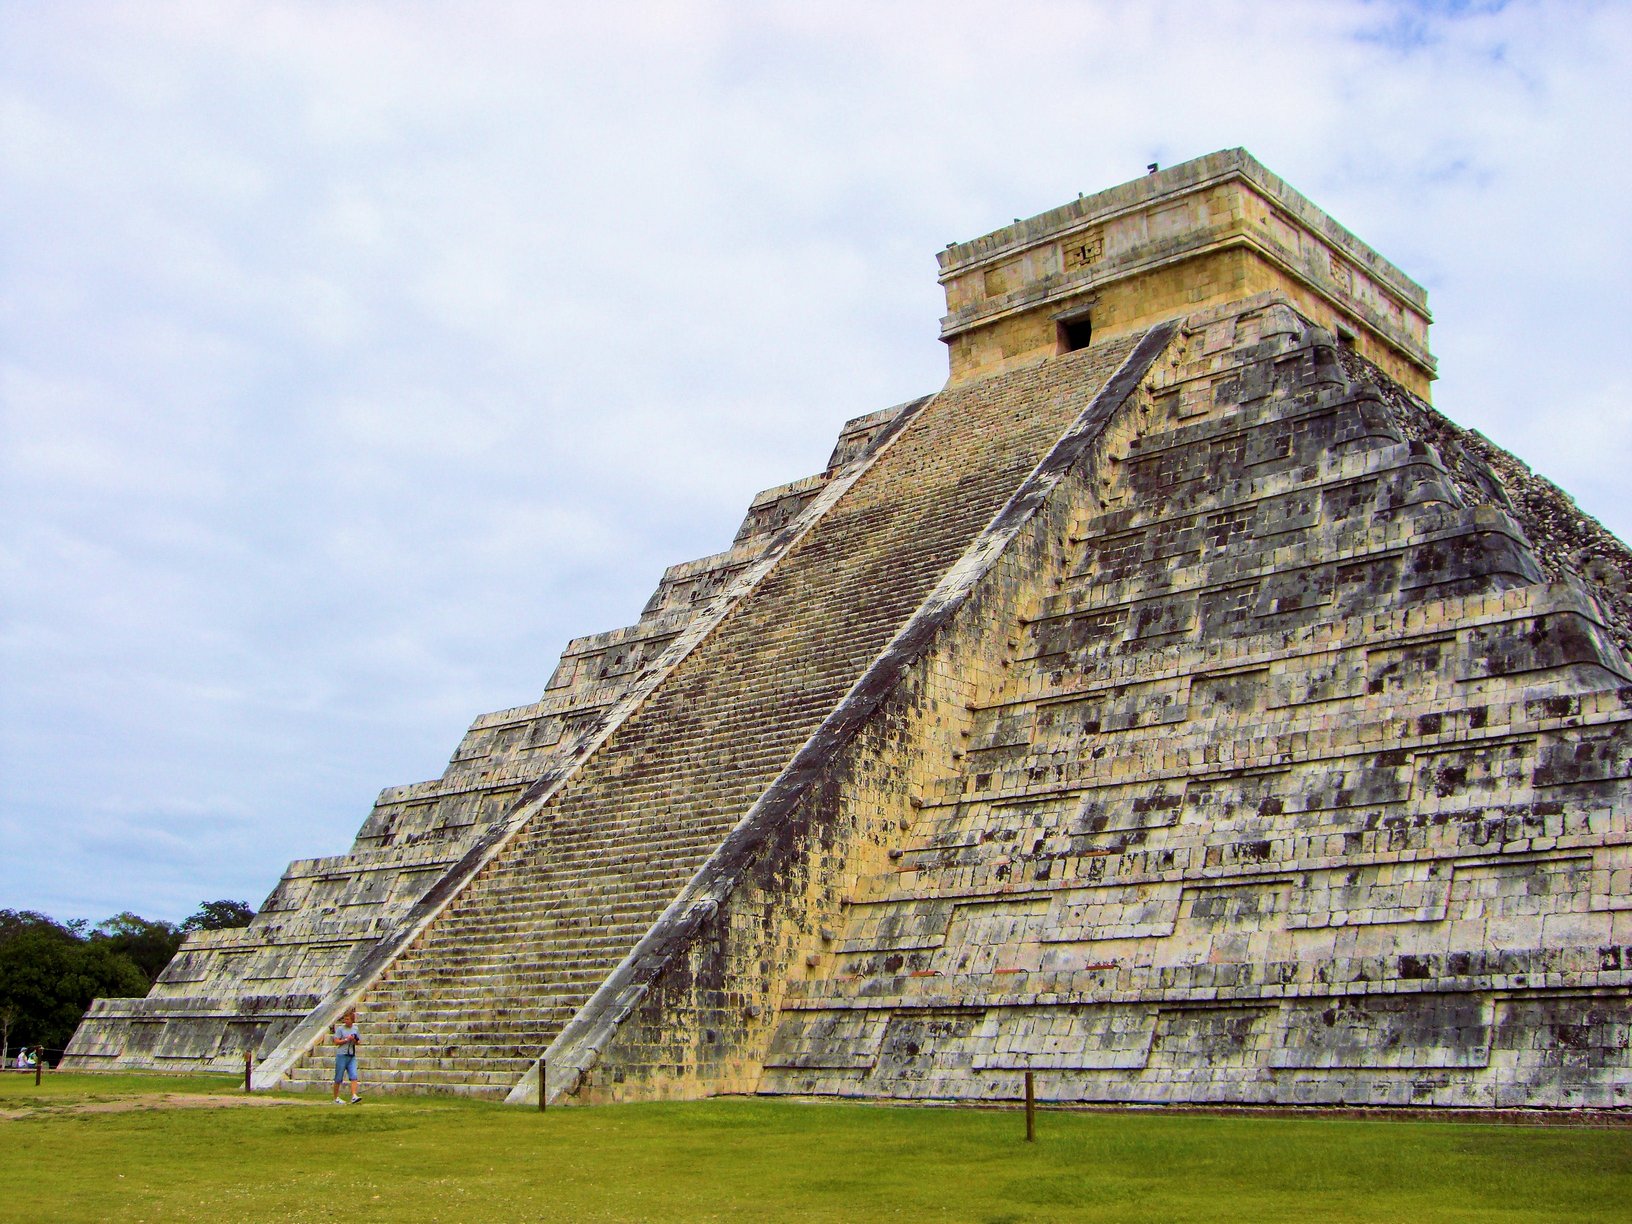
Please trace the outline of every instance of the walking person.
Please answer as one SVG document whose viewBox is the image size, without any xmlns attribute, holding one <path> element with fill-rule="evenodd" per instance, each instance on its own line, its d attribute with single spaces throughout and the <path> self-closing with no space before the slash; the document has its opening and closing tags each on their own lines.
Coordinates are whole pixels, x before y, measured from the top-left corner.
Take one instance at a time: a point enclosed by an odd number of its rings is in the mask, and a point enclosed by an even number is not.
<svg viewBox="0 0 1632 1224">
<path fill-rule="evenodd" d="M 355 1008 L 347 1008 L 334 1028 L 332 1041 L 336 1048 L 333 1088 L 333 1103 L 342 1104 L 341 1093 L 343 1082 L 349 1080 L 351 1090 L 350 1103 L 358 1103 L 361 1098 L 358 1079 L 356 1049 L 359 1040 Z"/>
</svg>

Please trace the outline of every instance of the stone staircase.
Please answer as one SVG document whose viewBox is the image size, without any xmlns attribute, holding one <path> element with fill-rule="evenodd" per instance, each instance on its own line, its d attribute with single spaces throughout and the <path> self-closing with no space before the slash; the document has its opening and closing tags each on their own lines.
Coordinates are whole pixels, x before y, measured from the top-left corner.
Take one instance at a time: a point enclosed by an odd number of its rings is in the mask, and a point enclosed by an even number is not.
<svg viewBox="0 0 1632 1224">
<path fill-rule="evenodd" d="M 629 951 L 817 727 L 1135 345 L 1136 336 L 936 396 L 917 409 L 858 479 L 723 618 L 359 997 L 365 1078 L 387 1090 L 502 1093 L 515 1082 Z M 294 1084 L 328 1079 L 328 1050 L 317 1043 L 287 1073 Z"/>
<path fill-rule="evenodd" d="M 571 757 L 695 618 L 708 617 L 732 579 L 763 557 L 778 536 L 828 484 L 862 463 L 882 432 L 909 405 L 899 405 L 847 421 L 824 470 L 756 494 L 729 549 L 668 567 L 636 624 L 575 638 L 568 643 L 538 702 L 479 715 L 462 737 L 441 777 L 383 789 L 347 853 L 292 861 L 247 928 L 193 933 L 145 998 L 96 999 L 67 1049 L 68 1069 L 235 1070 L 248 1050 L 263 1061 L 319 1002 L 405 922 L 418 902 L 488 833 L 506 820 L 530 785 Z"/>
<path fill-rule="evenodd" d="M 459 904 L 458 921 L 435 924 L 413 951 L 424 967 L 411 979 L 395 973 L 371 994 L 363 1015 L 369 1030 L 369 1079 L 378 1086 L 411 1091 L 507 1091 L 620 957 L 631 947 L 718 840 L 707 834 L 673 839 L 658 854 L 650 848 L 650 831 L 635 820 L 591 848 L 552 848 L 548 891 L 525 870 L 480 876 Z"/>
</svg>

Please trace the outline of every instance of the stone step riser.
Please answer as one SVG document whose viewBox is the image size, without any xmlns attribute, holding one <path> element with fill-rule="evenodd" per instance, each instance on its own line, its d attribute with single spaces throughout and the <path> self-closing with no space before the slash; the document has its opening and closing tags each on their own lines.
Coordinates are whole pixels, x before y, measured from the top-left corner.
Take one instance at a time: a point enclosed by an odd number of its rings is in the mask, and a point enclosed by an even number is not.
<svg viewBox="0 0 1632 1224">
<path fill-rule="evenodd" d="M 463 895 L 397 960 L 361 1003 L 382 1069 L 423 1082 L 482 1066 L 483 1057 L 526 1044 L 494 1035 L 473 1040 L 485 1017 L 556 1016 L 560 1007 L 532 1009 L 528 1004 L 587 999 L 791 758 L 1079 411 L 1074 394 L 1048 399 L 1047 408 L 1020 413 L 1001 396 L 957 408 L 932 400 L 888 453 L 634 711 L 531 825 L 469 884 Z M 1111 342 L 1068 376 L 1074 385 L 1099 386 L 1132 347 L 1133 339 Z M 772 637 L 779 643 L 822 642 L 820 651 L 767 649 Z M 560 1030 L 553 1024 L 539 1025 L 541 1043 Z"/>
</svg>

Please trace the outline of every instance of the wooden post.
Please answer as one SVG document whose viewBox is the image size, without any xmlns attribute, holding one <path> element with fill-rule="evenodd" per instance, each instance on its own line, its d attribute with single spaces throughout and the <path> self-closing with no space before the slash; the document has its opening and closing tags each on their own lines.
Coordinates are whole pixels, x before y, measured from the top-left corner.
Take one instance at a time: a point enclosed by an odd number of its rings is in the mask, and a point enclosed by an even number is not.
<svg viewBox="0 0 1632 1224">
<path fill-rule="evenodd" d="M 253 1091 L 252 1076 L 254 1054 L 252 1049 L 245 1049 L 244 1054 L 244 1090 L 247 1094 Z"/>
<path fill-rule="evenodd" d="M 547 1063 L 542 1057 L 539 1062 L 538 1089 L 538 1107 L 541 1112 L 547 1110 Z"/>
<path fill-rule="evenodd" d="M 1035 1142 L 1035 1101 L 1033 1072 L 1028 1068 L 1024 1073 L 1025 1093 L 1026 1128 L 1026 1142 Z"/>
<path fill-rule="evenodd" d="M 40 1086 L 45 1062 L 43 1046 L 38 1046 L 35 1051 L 36 1059 L 35 1065 L 36 1077 L 35 1082 L 36 1086 Z"/>
</svg>

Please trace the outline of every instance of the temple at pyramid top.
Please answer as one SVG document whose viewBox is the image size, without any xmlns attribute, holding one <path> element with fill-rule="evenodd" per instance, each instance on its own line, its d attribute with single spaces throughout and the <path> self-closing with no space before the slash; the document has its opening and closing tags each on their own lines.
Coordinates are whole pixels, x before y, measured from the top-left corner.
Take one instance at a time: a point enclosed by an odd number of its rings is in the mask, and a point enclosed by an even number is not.
<svg viewBox="0 0 1632 1224">
<path fill-rule="evenodd" d="M 941 338 L 949 347 L 953 383 L 1087 345 L 1092 340 L 1149 328 L 1153 323 L 1278 289 L 1302 315 L 1321 324 L 1405 388 L 1425 397 L 1436 367 L 1426 341 L 1430 319 L 1425 290 L 1240 148 L 1214 153 L 1087 196 L 967 242 L 950 244 L 938 256 L 948 311 L 941 324 Z"/>
<path fill-rule="evenodd" d="M 1038 1094 L 1052 1101 L 1632 1108 L 1632 552 L 1521 462 L 1430 406 L 1424 291 L 1240 150 L 1160 171 L 941 252 L 951 377 L 941 391 L 846 422 L 823 470 L 757 494 L 728 548 L 667 569 L 636 624 L 571 641 L 536 702 L 476 717 L 440 778 L 384 789 L 347 854 L 294 861 L 246 930 L 194 934 L 144 999 L 98 999 L 68 1049 L 68 1066 L 239 1070 L 252 1054 L 257 1087 L 320 1087 L 330 1080 L 329 1025 L 356 1007 L 370 1088 L 585 1103 L 730 1093 L 981 1102 Z"/>
</svg>

